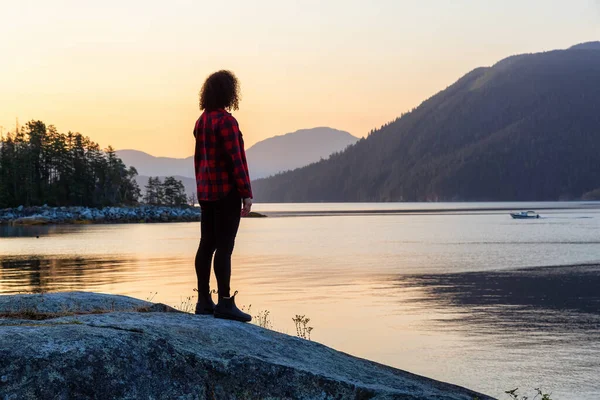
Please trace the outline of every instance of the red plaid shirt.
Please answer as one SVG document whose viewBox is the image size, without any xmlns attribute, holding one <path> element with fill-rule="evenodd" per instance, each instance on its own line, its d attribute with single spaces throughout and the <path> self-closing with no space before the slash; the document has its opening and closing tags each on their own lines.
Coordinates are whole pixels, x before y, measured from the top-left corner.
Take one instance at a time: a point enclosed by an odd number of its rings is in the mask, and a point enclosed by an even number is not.
<svg viewBox="0 0 600 400">
<path fill-rule="evenodd" d="M 196 140 L 194 161 L 198 201 L 215 201 L 224 197 L 235 188 L 242 198 L 252 197 L 252 193 L 242 134 L 235 118 L 223 109 L 211 111 L 205 111 L 196 122 L 194 132 Z"/>
</svg>

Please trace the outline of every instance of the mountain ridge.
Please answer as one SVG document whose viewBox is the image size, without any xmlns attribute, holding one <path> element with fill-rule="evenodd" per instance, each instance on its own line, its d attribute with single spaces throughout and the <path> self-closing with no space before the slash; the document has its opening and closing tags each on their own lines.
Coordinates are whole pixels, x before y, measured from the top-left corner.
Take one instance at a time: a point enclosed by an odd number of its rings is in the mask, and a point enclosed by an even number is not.
<svg viewBox="0 0 600 400">
<path fill-rule="evenodd" d="M 308 129 L 302 129 L 282 135 L 275 136 L 256 143 L 246 151 L 251 177 L 257 179 L 272 175 L 281 172 L 298 168 L 317 161 L 343 149 L 359 140 L 348 132 L 327 127 L 317 127 Z"/>
<path fill-rule="evenodd" d="M 143 151 L 132 149 L 122 149 L 115 152 L 123 161 L 128 166 L 134 166 L 140 175 L 155 176 L 171 176 L 178 175 L 190 178 L 194 176 L 193 156 L 182 158 L 178 158 L 154 156 Z"/>
<path fill-rule="evenodd" d="M 548 200 L 580 198 L 585 193 L 600 187 L 600 178 L 593 172 L 600 167 L 600 90 L 590 83 L 600 80 L 600 52 L 577 48 L 507 57 L 490 67 L 476 68 L 408 113 L 385 125 L 343 152 L 309 166 L 265 180 L 258 180 L 254 185 L 258 201 L 423 201 Z"/>
<path fill-rule="evenodd" d="M 317 127 L 313 128 L 302 129 L 282 135 L 278 135 L 258 142 L 246 150 L 251 178 L 256 179 L 304 166 L 342 150 L 349 145 L 359 140 L 347 132 L 327 127 Z M 127 166 L 134 166 L 140 175 L 147 176 L 180 176 L 188 178 L 194 178 L 193 156 L 183 158 L 161 157 L 154 156 L 142 151 L 133 149 L 123 149 L 116 152 Z"/>
<path fill-rule="evenodd" d="M 574 45 L 569 48 L 571 50 L 575 49 L 590 50 L 600 50 L 600 41 L 589 41 L 591 42 L 586 42 Z"/>
</svg>

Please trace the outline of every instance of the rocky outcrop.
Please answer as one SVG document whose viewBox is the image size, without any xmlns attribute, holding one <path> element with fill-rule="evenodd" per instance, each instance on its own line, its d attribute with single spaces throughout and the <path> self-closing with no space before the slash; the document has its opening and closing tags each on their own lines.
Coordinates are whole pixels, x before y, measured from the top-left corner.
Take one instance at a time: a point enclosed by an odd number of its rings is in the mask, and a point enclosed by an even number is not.
<svg viewBox="0 0 600 400">
<path fill-rule="evenodd" d="M 11 208 L 0 210 L 0 224 L 27 225 L 93 223 L 128 223 L 151 222 L 188 222 L 200 220 L 200 208 L 194 207 L 180 207 L 150 206 L 145 205 L 134 207 L 105 207 L 100 209 L 84 207 L 23 207 Z"/>
<path fill-rule="evenodd" d="M 143 205 L 135 207 L 107 207 L 100 209 L 84 207 L 49 207 L 45 205 L 40 207 L 25 207 L 21 206 L 14 208 L 0 209 L 0 224 L 25 225 L 70 224 L 115 223 L 137 223 L 176 222 L 191 222 L 200 221 L 201 211 L 199 207 L 176 207 Z M 261 213 L 251 212 L 247 217 L 266 217 Z"/>
<path fill-rule="evenodd" d="M 0 399 L 105 399 L 403 399 L 490 399 L 485 396 L 460 387 L 433 380 L 338 352 L 325 346 L 251 325 L 177 312 L 168 307 L 126 297 L 79 292 L 38 295 L 0 296 Z"/>
</svg>

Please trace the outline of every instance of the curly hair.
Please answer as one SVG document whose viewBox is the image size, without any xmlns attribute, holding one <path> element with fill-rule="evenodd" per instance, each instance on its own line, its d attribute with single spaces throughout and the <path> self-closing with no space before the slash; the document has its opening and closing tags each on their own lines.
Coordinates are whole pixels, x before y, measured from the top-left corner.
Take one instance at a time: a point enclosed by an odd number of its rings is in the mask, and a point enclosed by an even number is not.
<svg viewBox="0 0 600 400">
<path fill-rule="evenodd" d="M 224 109 L 237 110 L 239 106 L 240 96 L 238 79 L 231 71 L 225 70 L 221 70 L 211 74 L 204 83 L 199 94 L 199 105 L 201 110 L 213 110 L 222 108 Z"/>
</svg>

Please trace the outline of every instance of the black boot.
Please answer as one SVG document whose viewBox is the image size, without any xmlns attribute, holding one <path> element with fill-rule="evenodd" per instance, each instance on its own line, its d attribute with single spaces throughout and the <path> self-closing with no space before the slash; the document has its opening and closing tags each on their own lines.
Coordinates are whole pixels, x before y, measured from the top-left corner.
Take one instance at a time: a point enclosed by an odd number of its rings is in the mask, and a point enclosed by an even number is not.
<svg viewBox="0 0 600 400">
<path fill-rule="evenodd" d="M 199 293 L 198 297 L 198 301 L 196 305 L 195 314 L 200 315 L 209 315 L 214 313 L 215 305 L 212 299 L 210 292 L 203 295 Z"/>
<path fill-rule="evenodd" d="M 235 296 L 238 292 L 236 291 L 233 296 L 229 297 L 219 297 L 219 301 L 214 311 L 214 317 L 219 318 L 233 320 L 243 322 L 251 322 L 252 316 L 238 309 L 235 303 Z"/>
</svg>

